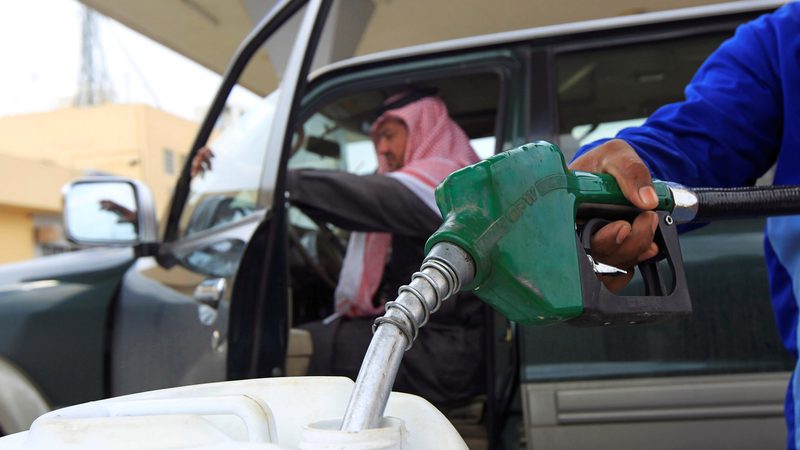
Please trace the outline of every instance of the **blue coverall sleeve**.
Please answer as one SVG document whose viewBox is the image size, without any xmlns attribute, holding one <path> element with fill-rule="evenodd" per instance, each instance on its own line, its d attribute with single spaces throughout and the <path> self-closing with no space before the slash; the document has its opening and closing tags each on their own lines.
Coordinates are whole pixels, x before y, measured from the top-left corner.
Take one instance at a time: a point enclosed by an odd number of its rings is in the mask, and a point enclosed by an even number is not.
<svg viewBox="0 0 800 450">
<path fill-rule="evenodd" d="M 642 126 L 624 129 L 616 137 L 627 141 L 639 154 L 657 178 L 679 182 L 692 187 L 712 186 L 725 187 L 751 184 L 772 166 L 779 149 L 782 123 L 781 92 L 775 31 L 767 16 L 739 27 L 734 37 L 725 42 L 706 60 L 685 90 L 685 100 L 659 108 Z M 607 140 L 601 140 L 579 149 L 579 156 Z"/>
</svg>

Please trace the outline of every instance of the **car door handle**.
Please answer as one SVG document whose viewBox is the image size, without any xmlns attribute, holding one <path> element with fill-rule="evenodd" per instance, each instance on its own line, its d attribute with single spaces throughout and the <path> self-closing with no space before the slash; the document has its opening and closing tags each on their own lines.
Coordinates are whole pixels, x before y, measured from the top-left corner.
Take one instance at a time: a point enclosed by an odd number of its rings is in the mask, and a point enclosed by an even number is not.
<svg viewBox="0 0 800 450">
<path fill-rule="evenodd" d="M 213 278 L 204 280 L 195 288 L 194 297 L 198 303 L 217 309 L 224 295 L 226 287 L 226 278 Z"/>
</svg>

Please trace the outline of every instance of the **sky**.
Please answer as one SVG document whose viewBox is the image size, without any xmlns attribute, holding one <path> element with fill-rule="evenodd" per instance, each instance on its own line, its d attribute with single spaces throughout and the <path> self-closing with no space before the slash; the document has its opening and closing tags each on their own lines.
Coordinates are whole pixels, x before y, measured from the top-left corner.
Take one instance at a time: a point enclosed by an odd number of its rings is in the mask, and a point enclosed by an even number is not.
<svg viewBox="0 0 800 450">
<path fill-rule="evenodd" d="M 0 0 L 0 52 L 3 69 L 0 73 L 0 116 L 46 111 L 69 105 L 77 90 L 81 57 L 81 18 L 83 5 L 74 0 Z M 99 35 L 111 84 L 118 103 L 147 103 L 187 119 L 199 121 L 211 100 L 221 80 L 220 76 L 107 17 L 98 16 Z"/>
</svg>

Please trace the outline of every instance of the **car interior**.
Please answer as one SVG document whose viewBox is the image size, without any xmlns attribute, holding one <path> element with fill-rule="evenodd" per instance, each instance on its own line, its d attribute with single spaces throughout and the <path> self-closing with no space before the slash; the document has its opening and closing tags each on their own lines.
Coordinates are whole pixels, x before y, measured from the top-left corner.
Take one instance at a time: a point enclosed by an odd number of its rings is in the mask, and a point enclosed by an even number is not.
<svg viewBox="0 0 800 450">
<path fill-rule="evenodd" d="M 496 75 L 483 73 L 393 86 L 350 94 L 327 103 L 307 118 L 296 134 L 295 145 L 289 163 L 289 169 L 310 168 L 346 171 L 359 174 L 373 173 L 377 167 L 373 146 L 368 133 L 376 112 L 387 99 L 396 93 L 412 89 L 434 92 L 444 100 L 452 117 L 473 141 L 489 138 L 492 145 L 495 132 L 498 103 L 499 81 Z M 294 325 L 323 319 L 333 313 L 332 299 L 347 240 L 347 232 L 327 223 L 317 223 L 293 206 L 290 211 L 290 239 L 291 243 L 290 270 L 293 302 L 292 319 Z M 470 96 L 459 95 L 464 91 L 473 92 Z"/>
</svg>

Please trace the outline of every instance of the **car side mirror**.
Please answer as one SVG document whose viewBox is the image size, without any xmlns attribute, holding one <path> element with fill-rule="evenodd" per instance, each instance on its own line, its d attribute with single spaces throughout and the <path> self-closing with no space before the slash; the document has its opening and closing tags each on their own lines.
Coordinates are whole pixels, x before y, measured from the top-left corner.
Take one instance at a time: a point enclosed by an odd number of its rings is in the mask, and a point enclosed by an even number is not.
<svg viewBox="0 0 800 450">
<path fill-rule="evenodd" d="M 158 242 L 158 228 L 153 199 L 149 188 L 139 181 L 120 177 L 87 177 L 75 181 L 63 187 L 63 217 L 66 236 L 71 241 L 78 244 L 94 246 L 135 246 L 138 254 L 153 254 Z"/>
</svg>

